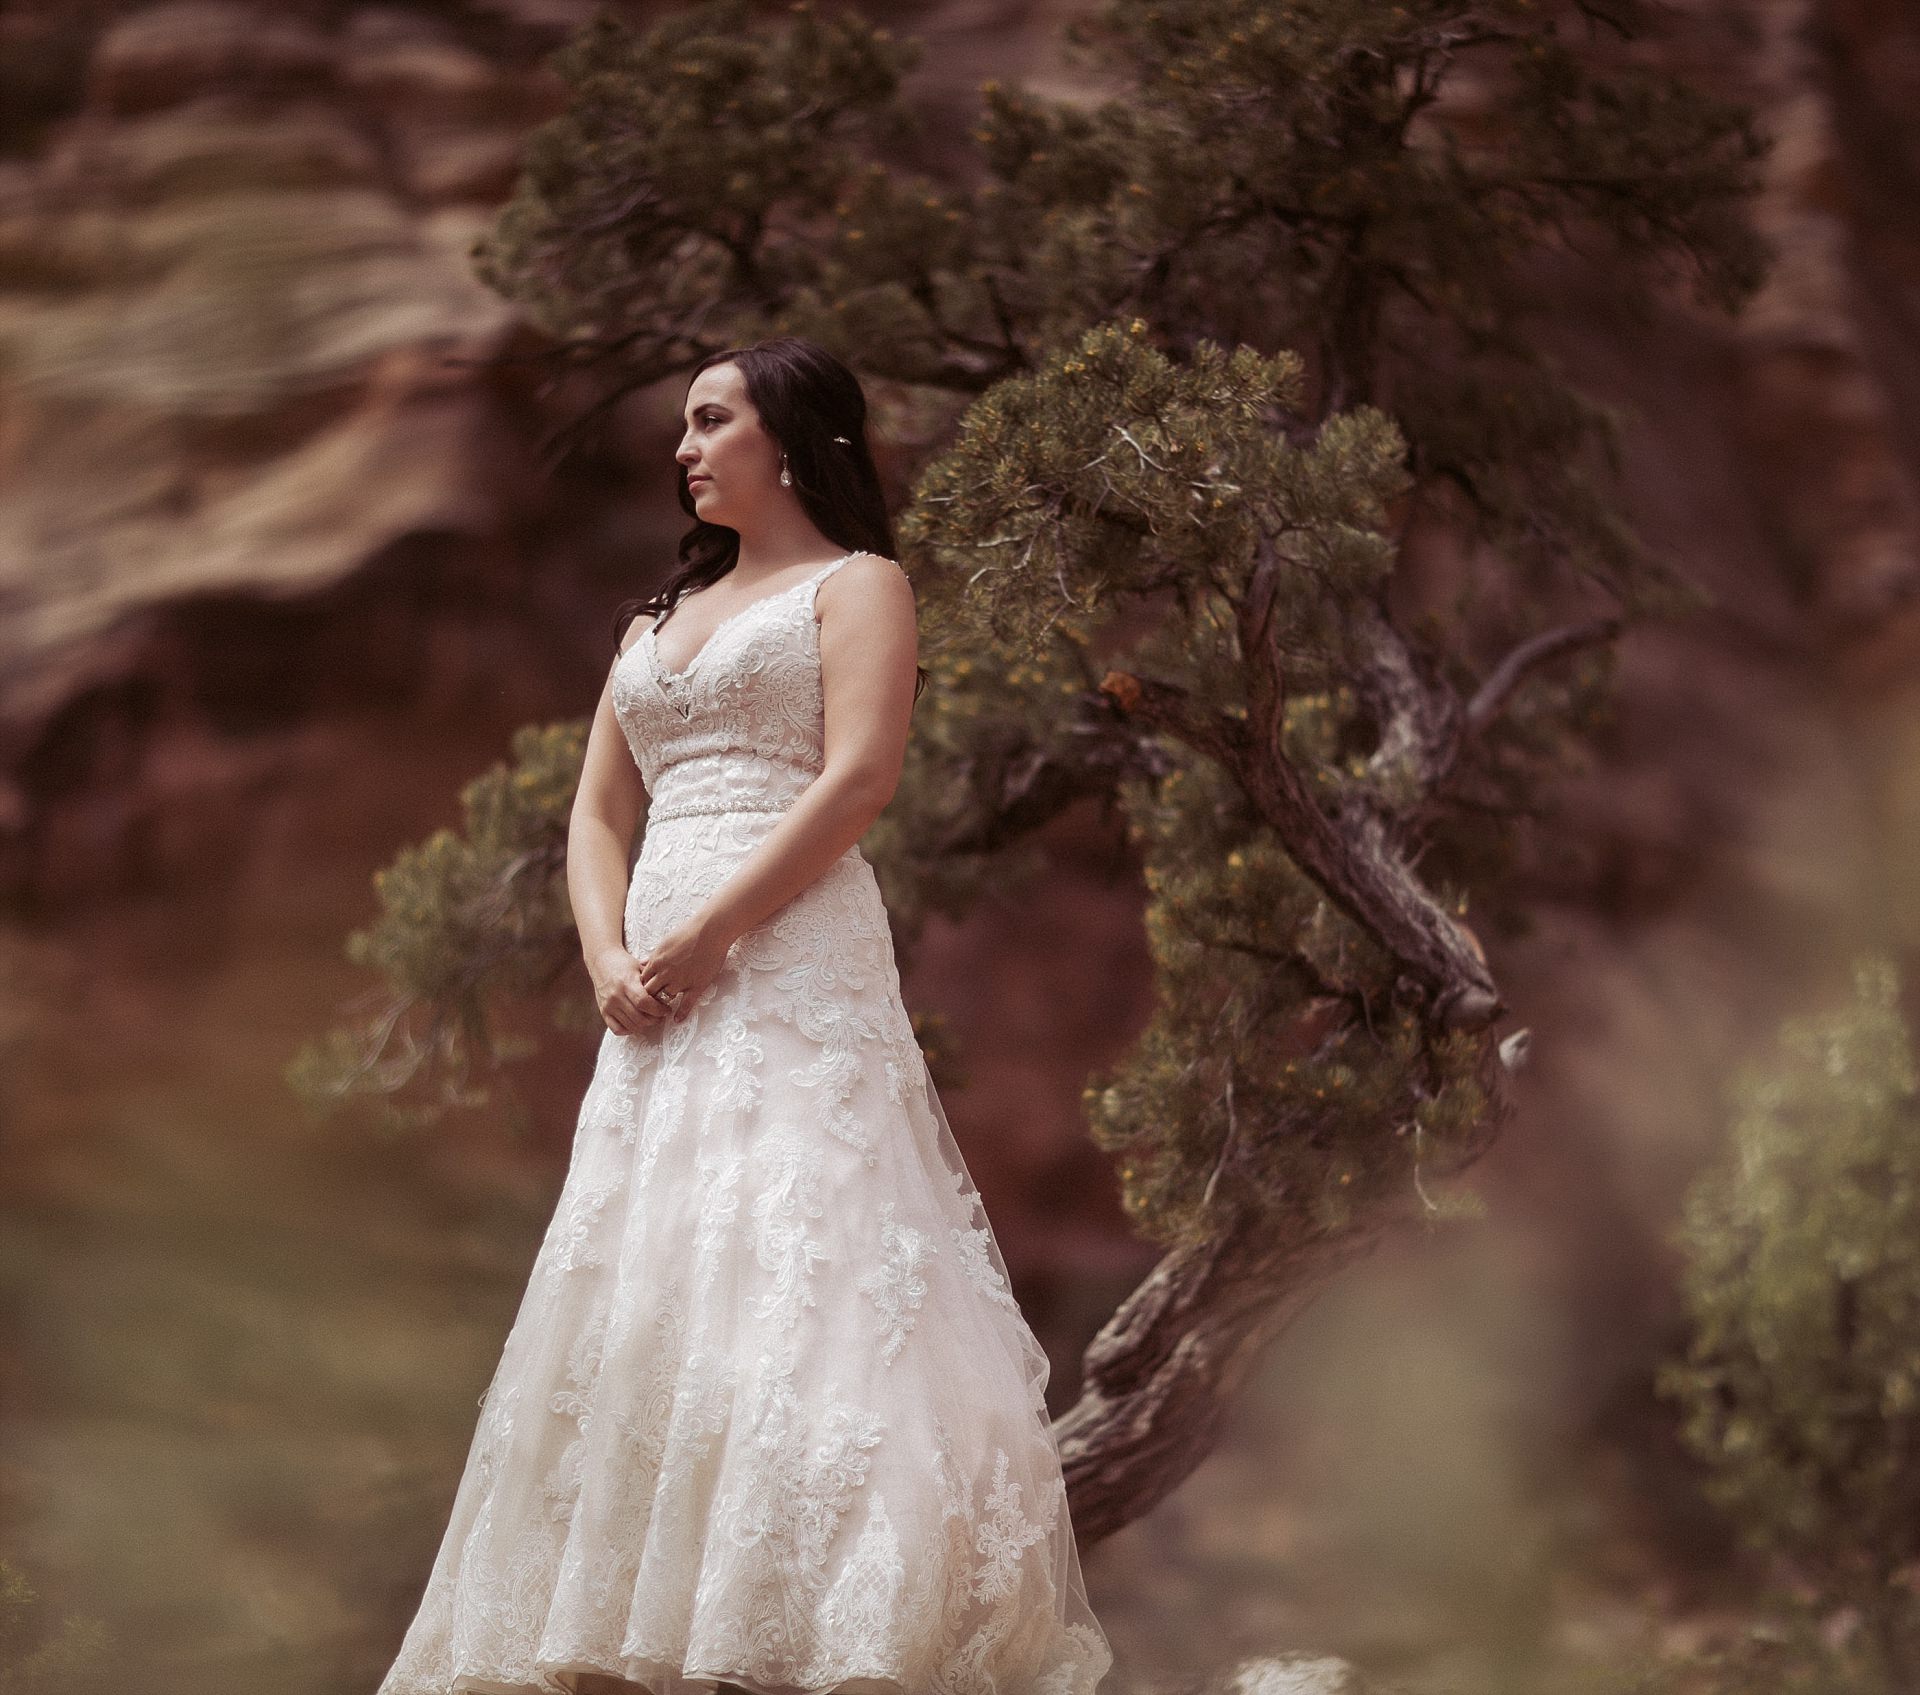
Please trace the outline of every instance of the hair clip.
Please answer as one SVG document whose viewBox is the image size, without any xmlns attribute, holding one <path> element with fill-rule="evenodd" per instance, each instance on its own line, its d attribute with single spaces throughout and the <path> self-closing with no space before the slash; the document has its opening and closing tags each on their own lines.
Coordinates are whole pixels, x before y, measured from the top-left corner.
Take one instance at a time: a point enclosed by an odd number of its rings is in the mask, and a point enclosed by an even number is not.
<svg viewBox="0 0 1920 1695">
<path fill-rule="evenodd" d="M 849 445 L 852 445 L 847 437 L 839 435 L 835 435 L 832 439 L 837 442 Z"/>
</svg>

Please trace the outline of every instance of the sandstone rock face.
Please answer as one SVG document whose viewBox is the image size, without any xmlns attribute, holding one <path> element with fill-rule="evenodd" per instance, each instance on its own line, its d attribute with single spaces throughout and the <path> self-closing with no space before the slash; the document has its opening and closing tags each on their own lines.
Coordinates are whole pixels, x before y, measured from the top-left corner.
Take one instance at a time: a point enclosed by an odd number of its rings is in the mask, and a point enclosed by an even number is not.
<svg viewBox="0 0 1920 1695">
<path fill-rule="evenodd" d="M 163 672 L 219 660 L 176 651 L 182 612 L 219 603 L 306 605 L 429 537 L 453 543 L 451 575 L 484 576 L 506 536 L 558 496 L 537 474 L 519 401 L 483 363 L 509 344 L 511 313 L 472 277 L 468 249 L 512 181 L 519 140 L 557 97 L 534 52 L 556 34 L 548 24 L 498 64 L 423 15 L 370 6 L 326 27 L 262 7 L 197 0 L 138 12 L 106 27 L 91 48 L 80 111 L 53 129 L 41 155 L 0 167 L 0 686 L 0 817 L 7 884 L 48 894 L 113 884 L 133 871 L 115 838 L 144 808 L 123 791 L 149 782 L 195 714 L 165 723 Z M 210 805 L 231 771 L 216 759 L 198 787 Z M 245 716 L 238 679 L 222 705 Z"/>
<path fill-rule="evenodd" d="M 657 552 L 678 520 L 660 485 L 558 490 L 536 470 L 532 445 L 544 422 L 499 355 L 514 334 L 510 311 L 472 279 L 467 249 L 511 184 L 519 141 L 560 94 L 540 60 L 592 8 L 581 0 L 501 0 L 486 6 L 267 7 L 250 0 L 56 7 L 43 0 L 10 13 L 0 50 L 70 53 L 80 66 L 74 108 L 0 169 L 0 887 L 49 899 L 167 872 L 129 849 L 153 779 L 170 738 L 225 745 L 194 708 L 169 729 L 161 703 L 210 674 L 229 713 L 247 718 L 246 681 L 179 640 L 183 609 L 217 603 L 315 611 L 347 584 L 364 584 L 424 648 L 443 595 L 509 607 L 537 570 L 543 604 L 592 631 L 617 592 L 567 589 L 612 562 L 628 593 L 653 573 L 629 564 L 638 535 Z M 1920 144 L 1907 117 L 1920 90 L 1920 14 L 1897 0 L 1685 0 L 1643 51 L 1756 103 L 1778 143 L 1760 216 L 1782 251 L 1767 290 L 1736 329 L 1680 309 L 1661 333 L 1687 345 L 1693 392 L 1677 398 L 1631 375 L 1658 358 L 1630 327 L 1601 325 L 1597 301 L 1566 300 L 1569 336 L 1641 406 L 1644 459 L 1681 478 L 1735 483 L 1740 535 L 1689 490 L 1643 514 L 1676 552 L 1727 550 L 1786 640 L 1872 639 L 1898 664 L 1912 641 L 1901 613 L 1920 584 L 1920 323 L 1911 300 L 1920 265 Z M 1039 7 L 1009 33 L 1002 19 L 934 12 L 898 20 L 944 43 L 921 91 L 934 116 L 962 118 L 988 73 L 1064 87 L 1050 7 Z M 213 805 L 228 777 L 220 760 L 163 805 Z M 435 550 L 438 590 L 420 599 L 418 571 L 382 565 L 425 545 Z M 549 665 L 556 630 L 527 627 L 528 660 Z M 1728 439 L 1703 466 L 1699 430 L 1706 416 Z M 582 532 L 601 532 L 600 566 L 584 563 Z"/>
</svg>

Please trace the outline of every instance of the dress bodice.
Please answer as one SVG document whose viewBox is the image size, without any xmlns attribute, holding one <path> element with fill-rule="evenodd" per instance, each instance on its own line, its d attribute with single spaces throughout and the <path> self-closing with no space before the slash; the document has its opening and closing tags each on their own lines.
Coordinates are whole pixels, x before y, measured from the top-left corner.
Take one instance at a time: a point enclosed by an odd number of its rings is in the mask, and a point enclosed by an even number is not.
<svg viewBox="0 0 1920 1695">
<path fill-rule="evenodd" d="M 721 622 L 681 672 L 669 670 L 655 645 L 659 617 L 616 660 L 611 680 L 613 707 L 648 792 L 648 826 L 679 817 L 784 811 L 824 767 L 824 715 L 814 591 L 858 549 L 788 586 L 750 602 Z"/>
</svg>

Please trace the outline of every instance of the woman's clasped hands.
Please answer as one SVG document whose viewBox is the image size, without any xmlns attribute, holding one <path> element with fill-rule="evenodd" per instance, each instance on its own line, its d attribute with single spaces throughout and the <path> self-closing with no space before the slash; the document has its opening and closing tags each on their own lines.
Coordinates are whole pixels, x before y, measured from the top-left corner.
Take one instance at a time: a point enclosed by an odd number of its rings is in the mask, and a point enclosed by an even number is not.
<svg viewBox="0 0 1920 1695">
<path fill-rule="evenodd" d="M 614 1033 L 633 1036 L 670 1019 L 683 1019 L 724 965 L 730 943 L 697 917 L 664 934 L 643 959 L 637 959 L 625 946 L 608 946 L 592 962 L 590 973 L 602 1019 Z"/>
</svg>

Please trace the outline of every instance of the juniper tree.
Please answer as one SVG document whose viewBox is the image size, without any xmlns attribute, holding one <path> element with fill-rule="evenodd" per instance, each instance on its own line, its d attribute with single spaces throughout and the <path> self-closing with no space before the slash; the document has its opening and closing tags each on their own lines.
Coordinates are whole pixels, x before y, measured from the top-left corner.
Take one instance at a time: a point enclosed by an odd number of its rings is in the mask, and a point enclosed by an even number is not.
<svg viewBox="0 0 1920 1695">
<path fill-rule="evenodd" d="M 1684 1411 L 1686 1442 L 1708 1467 L 1708 1489 L 1753 1545 L 1788 1556 L 1828 1601 L 1857 1605 L 1887 1688 L 1911 1688 L 1920 1667 L 1920 1609 L 1911 1584 L 1920 1563 L 1920 1086 L 1893 961 L 1874 954 L 1855 965 L 1852 1003 L 1831 1013 L 1788 1020 L 1774 1053 L 1741 1069 L 1729 1091 L 1731 1119 L 1727 1148 L 1694 1180 L 1679 1237 L 1692 1333 L 1684 1358 L 1665 1365 L 1658 1384 Z"/>
<path fill-rule="evenodd" d="M 1072 32 L 1108 91 L 1082 106 L 987 82 L 967 167 L 936 176 L 902 167 L 918 118 L 903 85 L 919 51 L 849 13 L 718 0 L 634 31 L 603 16 L 557 56 L 571 101 L 527 146 L 520 188 L 476 253 L 481 274 L 602 383 L 601 409 L 718 349 L 775 332 L 815 336 L 861 371 L 896 436 L 925 444 L 898 528 L 932 674 L 898 794 L 866 841 L 907 952 L 929 912 L 963 915 L 984 887 L 1015 887 L 1037 867 L 1040 827 L 1082 799 L 1118 807 L 1141 860 L 1158 1007 L 1131 1052 L 1085 1091 L 1091 1134 L 1116 1160 L 1128 1214 L 1166 1256 L 1088 1349 L 1083 1394 L 1058 1424 L 1077 1529 L 1090 1542 L 1148 1509 L 1197 1463 L 1250 1360 L 1334 1268 L 1440 1200 L 1429 1185 L 1486 1148 L 1506 1111 L 1499 985 L 1466 911 L 1501 933 L 1525 927 L 1528 858 L 1578 854 L 1553 817 L 1553 787 L 1606 711 L 1614 635 L 1630 621 L 1698 608 L 1705 599 L 1629 530 L 1614 499 L 1619 421 L 1569 385 L 1543 350 L 1534 295 L 1548 265 L 1605 261 L 1617 304 L 1644 312 L 1677 283 L 1730 312 L 1756 287 L 1765 254 L 1743 213 L 1764 148 L 1746 112 L 1637 65 L 1631 8 L 1533 0 L 1118 0 Z M 552 801 L 543 839 L 480 847 L 448 833 L 389 874 L 386 914 L 354 943 L 465 1052 L 505 974 L 518 987 L 565 971 L 571 931 L 554 907 L 564 787 L 537 755 L 516 775 Z M 513 869 L 531 922 L 489 941 L 499 878 Z M 1421 604 L 1436 561 L 1460 561 L 1450 602 Z"/>
</svg>

